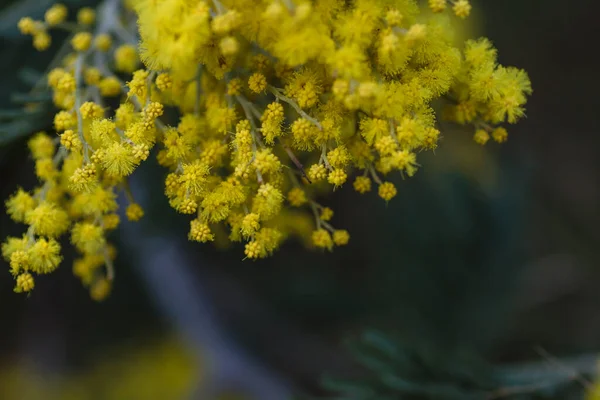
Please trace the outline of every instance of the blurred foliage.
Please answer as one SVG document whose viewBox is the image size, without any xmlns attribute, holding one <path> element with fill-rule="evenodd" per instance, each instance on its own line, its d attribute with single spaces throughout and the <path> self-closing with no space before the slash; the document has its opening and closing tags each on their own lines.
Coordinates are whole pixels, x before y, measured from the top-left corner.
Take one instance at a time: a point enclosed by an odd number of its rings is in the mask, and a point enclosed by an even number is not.
<svg viewBox="0 0 600 400">
<path fill-rule="evenodd" d="M 0 371 L 0 398 L 8 400 L 29 400 L 112 399 L 119 400 L 124 399 L 157 400 L 185 398 L 198 385 L 201 374 L 195 361 L 191 356 L 188 349 L 172 337 L 143 344 L 130 343 L 113 348 L 109 353 L 99 355 L 91 365 L 72 371 L 54 371 L 50 373 L 41 373 L 36 370 L 36 365 L 23 361 L 16 365 L 5 365 Z"/>
</svg>

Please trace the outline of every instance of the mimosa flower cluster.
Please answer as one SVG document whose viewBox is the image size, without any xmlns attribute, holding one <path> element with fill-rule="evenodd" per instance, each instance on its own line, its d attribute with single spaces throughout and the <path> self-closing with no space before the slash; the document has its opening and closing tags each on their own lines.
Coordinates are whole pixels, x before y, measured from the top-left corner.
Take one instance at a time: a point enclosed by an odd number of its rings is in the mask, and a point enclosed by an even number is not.
<svg viewBox="0 0 600 400">
<path fill-rule="evenodd" d="M 71 29 L 70 52 L 46 77 L 57 110 L 52 133 L 37 133 L 28 141 L 40 186 L 29 190 L 19 189 L 6 202 L 7 212 L 16 221 L 29 226 L 23 237 L 8 237 L 1 249 L 16 280 L 16 292 L 30 292 L 35 286 L 35 275 L 50 273 L 62 262 L 60 238 L 66 236 L 81 255 L 74 263 L 73 272 L 98 300 L 110 293 L 115 253 L 106 236 L 119 225 L 117 194 L 125 193 L 125 216 L 133 222 L 145 214 L 129 189 L 128 181 L 138 166 L 152 156 L 164 167 L 164 190 L 174 211 L 190 216 L 189 240 L 200 242 L 223 241 L 242 242 L 245 259 L 269 257 L 287 237 L 298 236 L 309 246 L 329 250 L 349 243 L 350 233 L 333 224 L 334 211 L 316 200 L 328 192 L 348 184 L 361 194 L 375 192 L 385 203 L 398 195 L 392 176 L 412 177 L 419 169 L 418 153 L 436 149 L 441 133 L 436 122 L 440 117 L 466 126 L 478 144 L 508 139 L 504 123 L 513 124 L 525 115 L 524 107 L 532 86 L 524 70 L 499 65 L 493 45 L 485 38 L 454 44 L 452 27 L 472 11 L 468 0 L 430 0 L 425 7 L 412 0 L 132 0 L 113 8 L 112 13 L 97 16 L 93 9 L 81 9 L 75 22 L 68 22 L 67 8 L 57 3 L 46 12 L 44 22 L 23 17 L 18 26 L 39 51 L 51 45 L 50 29 Z M 125 23 L 137 18 L 137 27 Z"/>
</svg>

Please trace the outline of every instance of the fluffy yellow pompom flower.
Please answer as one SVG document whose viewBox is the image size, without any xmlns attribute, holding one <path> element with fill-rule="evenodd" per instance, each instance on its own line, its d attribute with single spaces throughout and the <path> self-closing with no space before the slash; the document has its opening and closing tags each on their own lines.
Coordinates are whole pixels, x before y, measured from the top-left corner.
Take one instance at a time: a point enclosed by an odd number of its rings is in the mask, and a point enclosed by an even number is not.
<svg viewBox="0 0 600 400">
<path fill-rule="evenodd" d="M 478 129 L 475 133 L 473 137 L 473 140 L 477 143 L 481 145 L 484 145 L 489 141 L 490 137 L 489 133 L 486 130 L 482 129 Z"/>
<path fill-rule="evenodd" d="M 381 198 L 387 201 L 391 200 L 391 199 L 397 195 L 397 190 L 393 184 L 389 182 L 385 182 L 379 185 L 378 193 Z"/>
<path fill-rule="evenodd" d="M 24 17 L 19 20 L 18 24 L 18 28 L 21 33 L 25 35 L 32 35 L 38 30 L 36 22 L 31 18 L 29 17 Z"/>
<path fill-rule="evenodd" d="M 62 147 L 63 146 L 68 150 L 76 151 L 82 149 L 82 144 L 78 136 L 74 131 L 69 129 L 64 131 L 60 137 Z"/>
<path fill-rule="evenodd" d="M 201 162 L 197 161 L 189 164 L 184 164 L 182 173 L 180 177 L 180 181 L 184 189 L 193 195 L 201 195 L 206 189 L 207 176 L 209 172 L 208 166 Z"/>
<path fill-rule="evenodd" d="M 211 232 L 209 226 L 205 223 L 197 219 L 193 219 L 190 224 L 190 229 L 188 237 L 190 241 L 195 241 L 203 243 L 214 240 L 214 236 Z"/>
<path fill-rule="evenodd" d="M 278 214 L 282 206 L 283 198 L 281 191 L 268 183 L 260 186 L 257 194 L 254 199 L 252 210 L 260 216 L 261 220 L 267 220 Z"/>
<path fill-rule="evenodd" d="M 331 251 L 333 247 L 333 242 L 332 238 L 330 234 L 327 230 L 323 229 L 317 229 L 312 234 L 312 242 L 316 247 L 326 249 Z"/>
<path fill-rule="evenodd" d="M 223 14 L 215 16 L 212 21 L 211 27 L 214 33 L 221 35 L 227 34 L 238 27 L 242 21 L 241 16 L 237 11 L 233 10 L 229 10 Z"/>
<path fill-rule="evenodd" d="M 168 90 L 172 87 L 173 83 L 172 77 L 167 73 L 161 73 L 156 77 L 156 81 L 155 82 L 159 90 L 164 91 Z"/>
<path fill-rule="evenodd" d="M 89 49 L 92 43 L 92 35 L 88 32 L 79 32 L 74 35 L 71 41 L 73 48 L 77 51 L 83 52 Z"/>
<path fill-rule="evenodd" d="M 358 192 L 362 194 L 369 192 L 371 189 L 371 179 L 368 177 L 364 176 L 360 176 L 355 179 L 355 180 L 353 184 L 354 189 Z"/>
<path fill-rule="evenodd" d="M 433 12 L 438 13 L 443 12 L 446 8 L 447 4 L 447 0 L 428 0 L 428 4 L 430 8 Z"/>
<path fill-rule="evenodd" d="M 239 44 L 236 38 L 231 36 L 221 39 L 219 43 L 219 47 L 223 55 L 227 56 L 231 56 L 237 53 L 239 49 Z"/>
<path fill-rule="evenodd" d="M 22 250 L 17 250 L 11 254 L 10 259 L 10 263 L 11 273 L 13 276 L 18 274 L 29 269 L 29 255 L 26 251 Z"/>
<path fill-rule="evenodd" d="M 82 252 L 88 254 L 95 254 L 105 247 L 106 242 L 103 229 L 99 226 L 91 223 L 78 223 L 73 226 L 71 237 L 72 243 Z"/>
<path fill-rule="evenodd" d="M 54 126 L 57 131 L 63 131 L 67 129 L 73 128 L 76 124 L 76 120 L 74 116 L 70 113 L 66 111 L 60 111 L 55 115 L 54 120 Z"/>
<path fill-rule="evenodd" d="M 102 79 L 98 85 L 102 96 L 111 97 L 116 96 L 120 94 L 122 90 L 122 86 L 120 81 L 116 77 L 110 76 Z"/>
<path fill-rule="evenodd" d="M 85 69 L 84 74 L 84 82 L 89 85 L 97 85 L 100 81 L 102 77 L 101 74 L 100 70 L 94 67 L 90 67 Z"/>
<path fill-rule="evenodd" d="M 321 164 L 313 164 L 310 168 L 308 172 L 308 176 L 312 181 L 316 182 L 324 180 L 327 176 L 327 170 L 325 166 Z"/>
<path fill-rule="evenodd" d="M 114 55 L 115 65 L 117 70 L 123 72 L 130 73 L 136 70 L 139 62 L 138 54 L 135 47 L 133 45 L 125 44 L 118 47 L 115 51 Z"/>
<path fill-rule="evenodd" d="M 461 17 L 459 18 L 464 18 L 468 17 L 471 11 L 472 6 L 470 4 L 468 0 L 456 0 L 453 6 L 453 10 L 456 16 Z"/>
<path fill-rule="evenodd" d="M 103 279 L 99 279 L 92 284 L 90 288 L 90 297 L 94 300 L 99 302 L 106 299 L 110 293 L 112 288 L 112 284 L 110 280 L 102 278 Z"/>
<path fill-rule="evenodd" d="M 103 52 L 105 52 L 109 51 L 112 45 L 112 39 L 110 35 L 108 34 L 103 33 L 95 37 L 94 42 L 95 47 L 99 50 Z"/>
<path fill-rule="evenodd" d="M 84 119 L 96 119 L 100 118 L 104 116 L 104 111 L 101 106 L 93 102 L 89 101 L 84 103 L 80 106 L 80 113 Z"/>
<path fill-rule="evenodd" d="M 202 242 L 223 241 L 242 242 L 246 259 L 269 257 L 289 236 L 299 236 L 304 243 L 328 250 L 349 243 L 349 233 L 332 224 L 333 211 L 319 200 L 350 180 L 358 193 L 372 192 L 372 181 L 378 184 L 378 195 L 388 202 L 398 194 L 394 184 L 381 181 L 380 175 L 396 174 L 409 178 L 418 171 L 417 154 L 436 149 L 442 134 L 441 118 L 475 132 L 474 141 L 482 144 L 492 139 L 499 144 L 507 140 L 506 123 L 514 124 L 525 116 L 525 105 L 533 90 L 526 71 L 499 64 L 498 50 L 485 38 L 458 43 L 453 28 L 461 20 L 431 15 L 447 11 L 463 19 L 471 13 L 470 0 L 343 1 L 339 0 L 285 1 L 126 0 L 126 6 L 98 14 L 91 8 L 80 8 L 71 42 L 45 78 L 56 110 L 53 132 L 35 134 L 28 143 L 39 185 L 28 191 L 19 190 L 5 202 L 8 216 L 29 225 L 23 238 L 7 238 L 1 249 L 20 292 L 32 290 L 34 274 L 52 272 L 61 261 L 58 238 L 69 229 L 73 248 L 80 254 L 72 270 L 97 301 L 111 293 L 114 252 L 105 233 L 119 226 L 117 193 L 125 190 L 128 203 L 125 214 L 129 220 L 138 220 L 144 213 L 128 194 L 127 178 L 153 154 L 164 169 L 165 195 L 174 211 L 190 216 L 189 240 Z M 75 23 L 65 23 L 68 9 L 59 3 L 48 10 L 43 21 L 24 18 L 18 22 L 19 31 L 33 38 L 34 47 L 41 50 L 49 48 L 54 27 L 70 29 Z M 132 21 L 114 29 L 114 21 Z"/>
<path fill-rule="evenodd" d="M 348 244 L 350 237 L 348 231 L 344 230 L 335 230 L 333 233 L 333 240 L 335 245 L 339 246 L 343 246 Z"/>
<path fill-rule="evenodd" d="M 29 292 L 33 290 L 35 286 L 34 280 L 33 276 L 29 273 L 25 272 L 17 276 L 16 283 L 16 287 L 15 285 L 14 291 L 18 293 L 25 292 Z"/>
<path fill-rule="evenodd" d="M 34 159 L 41 159 L 53 157 L 55 149 L 55 146 L 52 139 L 44 132 L 37 132 L 28 142 L 28 146 L 31 152 Z"/>
<path fill-rule="evenodd" d="M 256 93 L 261 93 L 265 91 L 267 84 L 266 78 L 262 73 L 258 72 L 252 74 L 249 79 L 248 82 L 249 89 Z"/>
<path fill-rule="evenodd" d="M 138 221 L 144 216 L 144 212 L 142 208 L 139 204 L 135 203 L 132 203 L 127 207 L 126 212 L 127 219 L 130 221 Z"/>
<path fill-rule="evenodd" d="M 96 14 L 93 8 L 85 7 L 81 9 L 80 9 L 77 14 L 77 20 L 79 24 L 86 25 L 91 25 L 95 22 Z"/>
<path fill-rule="evenodd" d="M 54 237 L 58 236 L 65 232 L 68 228 L 69 220 L 67 213 L 56 205 L 45 200 L 36 207 L 25 214 L 25 222 L 30 225 L 35 234 L 40 235 Z"/>
<path fill-rule="evenodd" d="M 121 177 L 130 175 L 134 170 L 136 165 L 136 159 L 131 148 L 127 145 L 120 143 L 115 143 L 105 148 L 102 160 L 102 166 L 109 176 Z"/>
<path fill-rule="evenodd" d="M 241 228 L 241 233 L 246 237 L 252 237 L 260 228 L 260 216 L 255 213 L 250 213 L 245 215 L 242 221 Z"/>
<path fill-rule="evenodd" d="M 41 31 L 34 34 L 33 41 L 33 45 L 35 49 L 39 51 L 43 51 L 49 48 L 51 44 L 51 39 L 50 35 L 46 32 L 45 31 Z"/>
<path fill-rule="evenodd" d="M 236 96 L 241 94 L 243 84 L 240 78 L 232 78 L 234 79 L 230 80 L 227 86 L 227 94 L 231 96 Z"/>
<path fill-rule="evenodd" d="M 40 238 L 31 247 L 28 252 L 30 263 L 30 270 L 38 274 L 45 274 L 53 272 L 59 265 L 62 260 L 60 253 L 60 246 L 56 240 L 52 239 L 48 240 Z"/>
<path fill-rule="evenodd" d="M 506 129 L 502 127 L 498 127 L 492 131 L 492 138 L 498 143 L 503 143 L 507 141 L 508 137 L 508 133 Z"/>
<path fill-rule="evenodd" d="M 50 26 L 58 25 L 66 20 L 68 12 L 67 8 L 64 4 L 57 3 L 47 10 L 44 16 L 46 23 Z"/>
<path fill-rule="evenodd" d="M 265 257 L 267 254 L 262 243 L 258 241 L 254 240 L 249 242 L 245 245 L 245 250 L 244 252 L 247 257 L 251 259 L 256 259 Z"/>
<path fill-rule="evenodd" d="M 334 213 L 332 209 L 328 207 L 324 207 L 321 211 L 320 218 L 322 221 L 330 221 L 333 217 Z"/>
<path fill-rule="evenodd" d="M 335 169 L 329 173 L 328 178 L 328 182 L 334 185 L 335 186 L 339 186 L 343 185 L 346 181 L 347 180 L 347 176 L 346 172 L 342 169 Z"/>
<path fill-rule="evenodd" d="M 19 190 L 5 202 L 8 215 L 16 222 L 24 222 L 27 213 L 34 209 L 36 202 L 32 196 L 28 193 L 21 189 L 17 189 Z"/>
<path fill-rule="evenodd" d="M 57 176 L 58 172 L 55 168 L 52 159 L 48 158 L 36 160 L 35 167 L 36 176 L 42 181 L 46 181 L 53 180 Z"/>
<path fill-rule="evenodd" d="M 8 237 L 6 241 L 3 243 L 1 248 L 2 252 L 2 256 L 6 261 L 10 262 L 12 254 L 18 251 L 27 251 L 29 239 L 25 234 L 22 238 Z"/>
<path fill-rule="evenodd" d="M 301 189 L 296 187 L 296 188 L 291 189 L 288 193 L 287 198 L 290 204 L 295 207 L 300 207 L 308 202 L 305 192 Z"/>
</svg>

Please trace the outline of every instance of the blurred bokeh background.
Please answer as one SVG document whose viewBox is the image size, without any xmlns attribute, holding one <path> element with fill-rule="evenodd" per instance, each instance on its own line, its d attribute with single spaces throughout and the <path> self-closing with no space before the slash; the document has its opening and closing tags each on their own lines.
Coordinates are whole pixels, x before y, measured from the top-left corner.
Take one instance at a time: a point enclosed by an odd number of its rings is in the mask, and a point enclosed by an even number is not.
<svg viewBox="0 0 600 400">
<path fill-rule="evenodd" d="M 154 176 L 159 167 L 150 163 L 136 172 L 132 189 L 148 215 L 138 225 L 124 224 L 113 236 L 118 247 L 117 276 L 112 295 L 102 303 L 94 303 L 71 272 L 68 258 L 57 273 L 42 278 L 30 296 L 15 295 L 9 270 L 0 274 L 0 399 L 192 399 L 229 398 L 284 399 L 291 395 L 326 396 L 320 380 L 325 375 L 359 381 L 371 374 L 345 345 L 368 329 L 393 335 L 394 350 L 402 354 L 394 363 L 393 373 L 411 385 L 385 399 L 487 398 L 467 395 L 469 387 L 492 388 L 503 379 L 522 390 L 499 392 L 497 398 L 532 399 L 579 399 L 594 378 L 600 345 L 600 127 L 600 62 L 595 51 L 600 34 L 597 18 L 600 4 L 593 0 L 479 1 L 476 6 L 476 34 L 488 36 L 499 49 L 501 63 L 527 69 L 534 87 L 526 119 L 510 129 L 508 144 L 480 147 L 472 142 L 470 132 L 442 125 L 444 138 L 437 152 L 419 159 L 424 166 L 413 179 L 399 180 L 399 196 L 386 206 L 375 196 L 360 196 L 347 187 L 322 200 L 336 211 L 334 223 L 351 231 L 351 245 L 331 253 L 309 253 L 298 243 L 288 243 L 271 258 L 257 262 L 242 261 L 241 248 L 221 249 L 186 241 L 187 220 L 170 209 Z M 21 15 L 40 16 L 51 2 L 44 0 L 5 0 L 0 3 L 0 109 L 14 108 L 10 93 L 25 92 L 51 60 L 52 50 L 38 54 L 14 27 Z M 36 118 L 0 122 L 0 199 L 5 200 L 19 184 L 31 188 L 35 179 L 22 132 L 40 130 L 50 125 L 51 111 Z M 20 232 L 2 211 L 0 215 L 0 237 Z M 441 383 L 466 391 L 419 391 L 415 386 L 434 387 Z M 73 9 L 95 2 L 64 1 Z M 355 394 L 343 399 L 378 399 Z"/>
</svg>

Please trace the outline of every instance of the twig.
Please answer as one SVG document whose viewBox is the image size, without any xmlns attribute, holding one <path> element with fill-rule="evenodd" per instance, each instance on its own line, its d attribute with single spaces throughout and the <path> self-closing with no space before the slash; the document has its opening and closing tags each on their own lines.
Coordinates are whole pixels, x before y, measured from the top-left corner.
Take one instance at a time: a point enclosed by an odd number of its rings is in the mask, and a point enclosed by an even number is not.
<svg viewBox="0 0 600 400">
<path fill-rule="evenodd" d="M 292 161 L 301 173 L 302 175 L 308 182 L 312 184 L 311 180 L 309 179 L 303 166 L 297 158 L 291 149 L 286 145 L 282 143 L 282 146 Z"/>
<path fill-rule="evenodd" d="M 535 349 L 536 352 L 550 363 L 559 369 L 565 372 L 571 379 L 576 381 L 580 383 L 584 388 L 589 389 L 593 384 L 587 380 L 582 376 L 580 372 L 573 368 L 562 362 L 557 358 L 553 356 L 546 350 L 540 346 L 536 346 Z"/>
<path fill-rule="evenodd" d="M 320 130 L 323 130 L 322 126 L 318 120 L 308 115 L 295 101 L 288 97 L 282 94 L 280 90 L 268 84 L 268 89 L 273 93 L 275 97 L 287 103 L 293 107 L 299 115 L 313 124 Z"/>
</svg>

